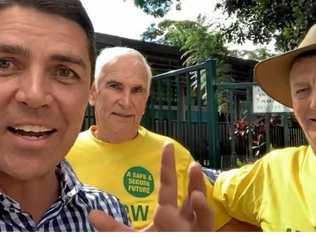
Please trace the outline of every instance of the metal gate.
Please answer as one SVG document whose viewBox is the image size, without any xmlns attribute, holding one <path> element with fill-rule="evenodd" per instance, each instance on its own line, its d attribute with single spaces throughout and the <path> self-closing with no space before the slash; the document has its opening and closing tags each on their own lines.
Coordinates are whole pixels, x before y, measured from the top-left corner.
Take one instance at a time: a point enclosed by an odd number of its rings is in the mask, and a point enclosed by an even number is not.
<svg viewBox="0 0 316 237">
<path fill-rule="evenodd" d="M 253 113 L 252 92 L 255 82 L 223 82 L 216 80 L 215 61 L 210 59 L 204 63 L 154 76 L 152 80 L 151 94 L 143 121 L 143 125 L 151 130 L 174 138 L 187 147 L 195 158 L 204 166 L 219 169 L 228 169 L 254 161 L 272 149 L 288 146 L 298 145 L 306 143 L 303 133 L 290 113 L 272 113 L 257 114 Z"/>
<path fill-rule="evenodd" d="M 189 149 L 194 157 L 204 166 L 211 167 L 220 167 L 219 156 L 219 136 L 217 109 L 217 105 L 216 100 L 212 100 L 214 91 L 212 83 L 215 81 L 215 60 L 209 60 L 205 62 L 194 66 L 169 72 L 152 77 L 151 94 L 147 105 L 147 109 L 144 117 L 142 121 L 143 125 L 153 131 L 172 137 L 181 143 Z"/>
<path fill-rule="evenodd" d="M 253 161 L 272 149 L 281 147 L 298 145 L 306 143 L 303 133 L 291 113 L 265 114 L 254 114 L 252 106 L 252 90 L 254 82 L 244 83 L 223 82 L 216 79 L 216 73 L 215 60 L 209 60 L 204 63 L 154 76 L 152 79 L 151 94 L 148 101 L 146 112 L 143 118 L 142 123 L 145 127 L 155 132 L 169 136 L 177 140 L 190 150 L 195 159 L 199 161 L 203 166 L 219 169 L 228 169 Z M 86 111 L 84 122 L 82 126 L 82 130 L 88 129 L 95 121 L 93 108 L 89 106 Z"/>
</svg>

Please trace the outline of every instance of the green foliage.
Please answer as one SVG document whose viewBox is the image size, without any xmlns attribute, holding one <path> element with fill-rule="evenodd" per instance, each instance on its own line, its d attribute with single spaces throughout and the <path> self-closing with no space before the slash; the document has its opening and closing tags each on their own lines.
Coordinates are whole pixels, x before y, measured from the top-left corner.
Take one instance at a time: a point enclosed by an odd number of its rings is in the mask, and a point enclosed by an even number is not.
<svg viewBox="0 0 316 237">
<path fill-rule="evenodd" d="M 135 5 L 140 8 L 147 14 L 152 15 L 155 17 L 162 17 L 169 11 L 171 6 L 175 0 L 140 0 L 134 0 Z M 177 0 L 175 1 L 178 1 L 178 6 L 177 6 L 179 9 L 180 4 L 179 0 Z"/>
<path fill-rule="evenodd" d="M 266 59 L 275 55 L 276 54 L 272 52 L 268 49 L 264 47 L 263 48 L 259 48 L 254 50 L 240 50 L 230 51 L 230 55 L 233 56 L 240 58 L 242 58 L 259 61 Z"/>
<path fill-rule="evenodd" d="M 220 0 L 215 8 L 220 9 L 228 14 L 227 22 L 232 22 L 227 26 L 222 27 L 229 42 L 234 41 L 238 43 L 243 43 L 247 38 L 256 44 L 265 44 L 270 42 L 273 37 L 276 41 L 276 48 L 283 51 L 287 51 L 296 47 L 308 30 L 316 21 L 316 0 Z"/>
<path fill-rule="evenodd" d="M 209 30 L 212 26 L 206 22 L 205 17 L 199 16 L 196 21 L 175 21 L 167 20 L 163 21 L 157 25 L 151 25 L 143 35 L 143 40 L 162 44 L 172 46 L 179 48 L 182 53 L 182 57 L 184 60 L 184 65 L 188 66 L 197 64 L 203 62 L 209 58 L 213 58 L 217 60 L 217 68 L 216 66 L 217 79 L 221 81 L 229 81 L 230 79 L 231 66 L 225 63 L 224 59 L 228 52 L 223 38 L 220 32 L 213 32 Z M 205 92 L 203 95 L 203 99 L 205 99 L 206 93 L 205 87 L 206 85 L 206 76 L 204 71 L 201 72 L 201 91 Z M 192 74 L 191 77 L 193 90 L 195 90 L 198 86 L 196 74 Z M 219 100 L 220 105 L 223 103 Z M 219 97 L 223 97 L 221 94 Z"/>
<path fill-rule="evenodd" d="M 178 47 L 183 54 L 183 56 L 185 59 L 185 65 L 193 65 L 201 62 L 211 57 L 213 57 L 220 60 L 227 55 L 228 51 L 224 45 L 224 41 L 222 35 L 218 32 L 210 32 L 209 30 L 212 25 L 207 24 L 204 17 L 199 16 L 196 21 L 177 21 L 167 20 L 163 21 L 157 25 L 152 24 L 142 36 L 145 41 L 153 42 L 171 46 Z"/>
</svg>

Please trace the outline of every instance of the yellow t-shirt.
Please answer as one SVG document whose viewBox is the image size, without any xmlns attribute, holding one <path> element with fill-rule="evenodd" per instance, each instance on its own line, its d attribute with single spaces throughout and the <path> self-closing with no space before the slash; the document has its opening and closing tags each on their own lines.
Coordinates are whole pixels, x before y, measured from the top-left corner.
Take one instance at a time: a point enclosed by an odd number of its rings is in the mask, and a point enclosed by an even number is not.
<svg viewBox="0 0 316 237">
<path fill-rule="evenodd" d="M 247 165 L 239 169 L 230 170 L 221 174 L 216 181 L 214 188 L 214 198 L 223 204 L 229 214 L 237 219 L 259 226 L 265 231 L 316 231 L 316 190 L 315 186 L 316 176 L 316 158 L 310 146 L 301 146 L 294 148 L 288 148 L 272 151 L 261 159 L 251 165 Z"/>
<path fill-rule="evenodd" d="M 193 159 L 189 151 L 173 139 L 151 132 L 140 126 L 136 139 L 120 144 L 110 144 L 97 139 L 92 133 L 90 129 L 80 134 L 70 152 L 67 156 L 67 159 L 82 182 L 96 187 L 118 197 L 125 206 L 127 213 L 134 228 L 142 228 L 148 225 L 152 219 L 154 210 L 156 206 L 160 176 L 160 159 L 163 145 L 167 142 L 173 143 L 175 150 L 177 179 L 178 185 L 178 205 L 183 202 L 187 193 L 188 178 L 187 171 L 189 165 Z M 218 229 L 230 219 L 220 205 L 214 203 L 212 196 L 212 186 L 208 183 L 207 190 L 209 204 L 214 210 L 216 215 L 214 227 Z"/>
</svg>

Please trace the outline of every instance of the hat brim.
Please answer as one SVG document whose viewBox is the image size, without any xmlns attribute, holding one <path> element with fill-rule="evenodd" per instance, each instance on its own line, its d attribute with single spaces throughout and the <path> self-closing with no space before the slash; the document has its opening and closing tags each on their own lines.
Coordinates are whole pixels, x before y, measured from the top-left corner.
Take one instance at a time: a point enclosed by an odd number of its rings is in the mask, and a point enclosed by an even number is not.
<svg viewBox="0 0 316 237">
<path fill-rule="evenodd" d="M 316 49 L 316 44 L 296 49 L 288 52 L 281 55 L 270 58 L 259 63 L 255 67 L 254 72 L 254 76 L 257 83 L 267 94 L 275 100 L 288 107 L 292 107 L 291 93 L 290 89 L 289 76 L 290 70 L 294 59 L 299 55 L 305 52 L 310 51 Z"/>
</svg>

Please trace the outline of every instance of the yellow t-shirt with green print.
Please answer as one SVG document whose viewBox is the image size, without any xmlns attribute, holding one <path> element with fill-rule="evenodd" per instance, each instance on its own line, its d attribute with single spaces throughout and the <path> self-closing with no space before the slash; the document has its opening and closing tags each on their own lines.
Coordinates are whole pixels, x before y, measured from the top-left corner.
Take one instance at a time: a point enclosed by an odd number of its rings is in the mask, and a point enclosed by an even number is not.
<svg viewBox="0 0 316 237">
<path fill-rule="evenodd" d="M 119 144 L 110 144 L 97 139 L 92 132 L 93 126 L 90 129 L 80 134 L 70 152 L 67 156 L 67 159 L 82 182 L 96 187 L 102 190 L 117 196 L 124 205 L 133 227 L 138 229 L 146 226 L 151 222 L 155 208 L 157 203 L 158 189 L 160 177 L 160 161 L 163 145 L 167 142 L 173 143 L 175 152 L 178 189 L 178 204 L 182 204 L 187 194 L 188 177 L 187 172 L 189 165 L 193 159 L 189 151 L 173 139 L 151 132 L 142 127 L 140 127 L 136 138 L 127 142 Z M 214 210 L 216 216 L 214 226 L 217 229 L 229 221 L 230 217 L 226 215 L 222 208 L 213 202 L 211 185 L 208 181 L 207 192 L 209 204 Z"/>
<path fill-rule="evenodd" d="M 253 164 L 221 173 L 217 179 L 214 186 L 214 198 L 220 202 L 231 216 L 242 221 L 250 223 L 261 227 L 263 231 L 315 231 L 316 229 L 316 158 L 310 146 L 296 147 L 274 150 L 263 157 Z"/>
</svg>

